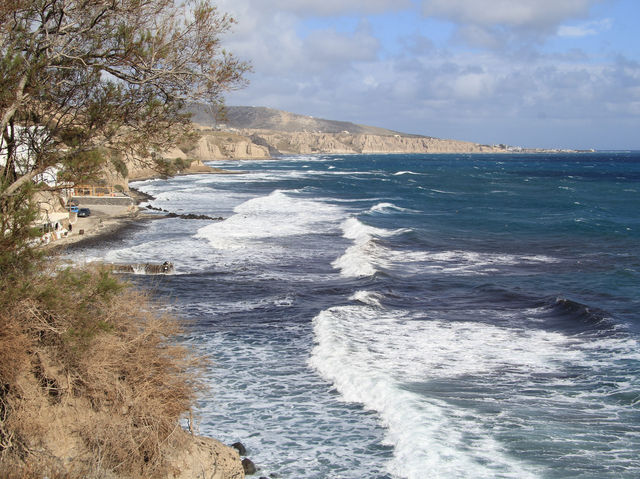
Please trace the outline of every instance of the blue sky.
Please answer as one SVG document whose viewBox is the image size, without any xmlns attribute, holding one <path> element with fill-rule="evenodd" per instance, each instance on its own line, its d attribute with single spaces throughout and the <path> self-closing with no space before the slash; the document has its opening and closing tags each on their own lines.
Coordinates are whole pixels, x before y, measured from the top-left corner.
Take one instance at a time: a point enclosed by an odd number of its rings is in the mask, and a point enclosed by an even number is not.
<svg viewBox="0 0 640 479">
<path fill-rule="evenodd" d="M 487 143 L 501 143 L 529 147 L 623 149 L 640 149 L 640 0 L 217 0 L 220 10 L 232 14 L 239 22 L 225 40 L 226 48 L 254 64 L 248 88 L 229 94 L 227 104 L 265 106 L 318 117 L 378 126 L 404 132 Z"/>
</svg>

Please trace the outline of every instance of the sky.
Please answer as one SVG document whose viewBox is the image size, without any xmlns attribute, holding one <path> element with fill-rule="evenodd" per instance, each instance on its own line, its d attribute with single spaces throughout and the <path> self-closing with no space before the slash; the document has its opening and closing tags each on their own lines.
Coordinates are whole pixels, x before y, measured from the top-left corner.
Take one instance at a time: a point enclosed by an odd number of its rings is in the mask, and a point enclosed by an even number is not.
<svg viewBox="0 0 640 479">
<path fill-rule="evenodd" d="M 400 132 L 494 144 L 503 143 L 513 146 L 555 148 L 640 149 L 640 0 L 215 0 L 220 11 L 230 13 L 238 22 L 224 40 L 224 47 L 253 65 L 248 87 L 228 94 L 226 104 L 269 107 L 321 118 L 347 121 L 392 129 Z"/>
</svg>

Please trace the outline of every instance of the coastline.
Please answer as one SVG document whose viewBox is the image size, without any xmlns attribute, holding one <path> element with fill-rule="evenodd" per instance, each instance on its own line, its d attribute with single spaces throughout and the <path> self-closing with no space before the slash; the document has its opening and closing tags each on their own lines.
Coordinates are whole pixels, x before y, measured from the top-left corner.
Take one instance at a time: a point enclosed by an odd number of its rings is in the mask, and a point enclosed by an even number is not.
<svg viewBox="0 0 640 479">
<path fill-rule="evenodd" d="M 102 206 L 91 208 L 92 214 L 89 218 L 80 218 L 74 223 L 72 232 L 64 237 L 46 245 L 45 249 L 55 252 L 62 250 L 71 250 L 79 247 L 90 246 L 110 241 L 117 238 L 125 231 L 143 222 L 152 220 L 161 217 L 160 215 L 147 213 L 136 208 L 134 211 L 127 211 L 127 208 L 119 207 L 109 207 Z"/>
<path fill-rule="evenodd" d="M 99 245 L 116 239 L 125 232 L 145 222 L 166 217 L 166 213 L 151 212 L 139 207 L 140 203 L 154 199 L 151 195 L 146 194 L 135 188 L 129 186 L 129 193 L 134 202 L 134 206 L 114 206 L 102 205 L 90 206 L 92 213 L 88 218 L 79 218 L 73 225 L 73 230 L 66 236 L 43 247 L 49 251 L 71 250 L 82 247 Z M 177 174 L 173 177 L 205 174 L 241 174 L 242 172 L 226 170 L 206 165 L 195 165 L 186 170 Z M 165 179 L 169 177 L 154 173 L 131 176 L 127 181 L 143 181 L 155 179 Z"/>
</svg>

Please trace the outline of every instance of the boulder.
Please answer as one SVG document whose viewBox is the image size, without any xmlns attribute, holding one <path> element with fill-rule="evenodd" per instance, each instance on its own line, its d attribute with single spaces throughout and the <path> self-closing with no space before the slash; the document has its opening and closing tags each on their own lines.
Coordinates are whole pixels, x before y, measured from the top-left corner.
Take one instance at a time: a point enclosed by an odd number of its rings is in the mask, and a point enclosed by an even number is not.
<svg viewBox="0 0 640 479">
<path fill-rule="evenodd" d="M 240 442 L 236 442 L 231 445 L 231 447 L 236 449 L 238 452 L 240 456 L 246 456 L 247 454 L 247 452 L 245 446 Z"/>
<path fill-rule="evenodd" d="M 244 470 L 245 475 L 252 475 L 256 473 L 257 469 L 255 465 L 250 459 L 246 458 L 245 457 L 242 461 L 242 465 Z"/>
</svg>

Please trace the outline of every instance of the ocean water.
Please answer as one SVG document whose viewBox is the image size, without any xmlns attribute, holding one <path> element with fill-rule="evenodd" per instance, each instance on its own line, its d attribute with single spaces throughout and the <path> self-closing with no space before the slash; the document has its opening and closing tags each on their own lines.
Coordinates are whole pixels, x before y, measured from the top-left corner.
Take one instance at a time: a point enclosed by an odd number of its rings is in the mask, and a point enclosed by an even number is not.
<svg viewBox="0 0 640 479">
<path fill-rule="evenodd" d="M 135 276 L 135 280 L 155 289 L 189 325 L 185 342 L 213 359 L 206 378 L 211 390 L 200 400 L 198 430 L 229 443 L 242 440 L 263 476 L 286 478 L 640 478 L 640 152 L 561 155 L 438 155 L 302 156 L 255 162 L 223 162 L 215 165 L 243 173 L 232 175 L 198 175 L 140 182 L 133 186 L 156 197 L 150 204 L 174 212 L 223 216 L 224 222 L 164 218 L 140 225 L 113 243 L 73 251 L 75 259 L 120 262 L 172 261 L 177 271 L 168 277 Z"/>
</svg>

